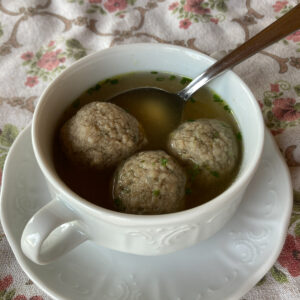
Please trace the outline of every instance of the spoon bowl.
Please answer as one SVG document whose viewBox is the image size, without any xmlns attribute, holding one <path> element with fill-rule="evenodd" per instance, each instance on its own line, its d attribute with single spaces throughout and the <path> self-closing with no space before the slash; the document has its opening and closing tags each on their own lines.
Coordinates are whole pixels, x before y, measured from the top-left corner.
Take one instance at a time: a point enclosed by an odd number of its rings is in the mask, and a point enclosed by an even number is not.
<svg viewBox="0 0 300 300">
<path fill-rule="evenodd" d="M 176 128 L 181 121 L 183 108 L 184 108 L 185 101 L 176 94 L 167 91 L 160 88 L 148 87 L 144 87 L 140 88 L 132 89 L 117 95 L 110 99 L 109 101 L 122 107 L 126 104 L 125 106 L 130 107 L 134 106 L 140 117 L 145 121 L 143 126 L 148 136 L 151 140 L 153 145 L 157 145 L 159 149 L 160 140 L 166 140 L 170 132 Z M 157 134 L 152 135 L 153 131 Z M 137 104 L 136 99 L 139 99 Z"/>
</svg>

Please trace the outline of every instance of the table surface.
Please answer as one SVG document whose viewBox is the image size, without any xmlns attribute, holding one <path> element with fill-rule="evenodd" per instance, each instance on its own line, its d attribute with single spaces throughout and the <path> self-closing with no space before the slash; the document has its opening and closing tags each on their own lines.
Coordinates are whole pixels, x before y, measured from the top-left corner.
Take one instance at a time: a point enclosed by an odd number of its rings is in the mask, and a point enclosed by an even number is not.
<svg viewBox="0 0 300 300">
<path fill-rule="evenodd" d="M 8 150 L 17 134 L 30 122 L 38 98 L 49 83 L 64 69 L 78 59 L 95 51 L 117 45 L 140 42 L 176 44 L 194 49 L 219 59 L 284 14 L 298 3 L 297 1 L 253 0 L 86 0 L 0 0 L 0 171 L 0 186 L 3 165 Z M 235 72 L 248 84 L 260 105 L 267 125 L 273 134 L 290 170 L 294 191 L 294 207 L 286 240 L 283 250 L 275 264 L 259 283 L 241 299 L 300 299 L 300 293 L 300 56 L 300 29 L 234 68 Z M 0 224 L 0 299 L 33 300 L 49 299 L 24 273 L 16 261 Z"/>
</svg>

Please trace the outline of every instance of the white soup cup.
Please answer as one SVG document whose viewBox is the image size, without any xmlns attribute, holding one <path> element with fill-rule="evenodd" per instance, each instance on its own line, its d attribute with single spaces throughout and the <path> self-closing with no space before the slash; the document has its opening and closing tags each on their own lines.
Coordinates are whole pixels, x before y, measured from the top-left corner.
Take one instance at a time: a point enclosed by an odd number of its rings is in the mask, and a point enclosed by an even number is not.
<svg viewBox="0 0 300 300">
<path fill-rule="evenodd" d="M 214 59 L 193 50 L 177 46 L 158 44 L 130 44 L 116 47 L 100 51 L 84 58 L 72 65 L 53 81 L 43 93 L 35 110 L 32 126 L 32 141 L 35 156 L 48 184 L 53 200 L 37 212 L 26 225 L 21 238 L 22 249 L 28 258 L 39 264 L 47 264 L 82 243 L 89 240 L 107 248 L 140 255 L 158 255 L 170 253 L 193 245 L 212 236 L 225 225 L 235 212 L 249 183 L 254 175 L 262 154 L 264 139 L 264 124 L 258 104 L 250 90 L 240 78 L 229 70 L 208 85 L 228 103 L 234 114 L 241 130 L 243 145 L 243 155 L 240 169 L 236 179 L 227 190 L 212 200 L 200 206 L 180 212 L 161 215 L 136 215 L 120 213 L 97 206 L 78 196 L 63 182 L 56 172 L 52 155 L 52 145 L 56 127 L 62 114 L 81 93 L 103 79 L 130 72 L 157 70 L 193 78 L 214 63 Z"/>
</svg>

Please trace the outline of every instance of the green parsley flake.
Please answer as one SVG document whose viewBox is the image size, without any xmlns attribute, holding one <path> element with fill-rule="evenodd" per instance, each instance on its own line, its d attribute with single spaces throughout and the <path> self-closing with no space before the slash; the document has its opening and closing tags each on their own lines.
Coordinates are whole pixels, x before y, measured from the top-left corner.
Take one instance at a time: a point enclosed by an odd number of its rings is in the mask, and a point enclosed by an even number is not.
<svg viewBox="0 0 300 300">
<path fill-rule="evenodd" d="M 192 96 L 190 99 L 190 102 L 195 103 L 196 103 L 196 101 Z"/>
<path fill-rule="evenodd" d="M 192 189 L 190 188 L 186 188 L 185 193 L 187 195 L 191 195 L 192 193 Z"/>
<path fill-rule="evenodd" d="M 241 132 L 238 132 L 236 135 L 237 139 L 241 141 L 242 140 L 242 136 Z"/>
<path fill-rule="evenodd" d="M 112 201 L 114 201 L 115 207 L 119 210 L 124 210 L 125 209 L 122 202 L 119 198 L 116 198 Z"/>
<path fill-rule="evenodd" d="M 122 192 L 126 193 L 130 193 L 130 188 L 126 187 L 125 186 L 122 190 Z"/>
<path fill-rule="evenodd" d="M 190 83 L 192 80 L 192 79 L 186 77 L 182 77 L 181 81 L 179 82 L 183 85 Z"/>
<path fill-rule="evenodd" d="M 153 193 L 154 196 L 157 197 L 160 195 L 160 191 L 158 190 L 154 190 Z"/>
<path fill-rule="evenodd" d="M 119 83 L 119 80 L 117 79 L 114 79 L 110 80 L 110 82 L 113 86 L 114 85 Z"/>
<path fill-rule="evenodd" d="M 91 94 L 95 91 L 99 90 L 101 87 L 101 86 L 98 82 L 97 84 L 86 91 L 88 92 L 86 93 Z"/>
<path fill-rule="evenodd" d="M 162 166 L 166 166 L 168 161 L 166 158 L 162 158 L 161 160 L 161 164 Z"/>
<path fill-rule="evenodd" d="M 149 73 L 154 74 L 158 74 L 158 72 L 156 71 L 152 71 Z"/>
<path fill-rule="evenodd" d="M 231 112 L 231 110 L 229 106 L 227 105 L 224 106 L 224 110 L 225 110 L 229 112 Z"/>
<path fill-rule="evenodd" d="M 87 93 L 91 95 L 94 91 L 96 89 L 93 88 L 91 88 L 87 90 Z"/>
<path fill-rule="evenodd" d="M 169 78 L 169 80 L 175 80 L 176 78 L 176 76 L 175 75 L 171 75 Z"/>
<path fill-rule="evenodd" d="M 220 174 L 216 171 L 212 171 L 210 172 L 211 174 L 212 175 L 217 178 L 221 177 L 220 176 Z"/>
<path fill-rule="evenodd" d="M 225 101 L 218 95 L 217 94 L 213 94 L 213 98 L 214 102 L 220 102 L 221 103 Z"/>
<path fill-rule="evenodd" d="M 79 108 L 80 104 L 80 100 L 78 97 L 74 102 L 73 100 L 72 107 L 76 109 Z"/>
<path fill-rule="evenodd" d="M 199 175 L 201 171 L 199 165 L 197 165 L 195 164 L 192 169 L 189 170 L 189 173 L 191 181 L 195 180 L 195 178 Z"/>
<path fill-rule="evenodd" d="M 219 138 L 220 136 L 219 132 L 215 130 L 214 130 L 212 134 L 213 134 L 213 138 Z"/>
<path fill-rule="evenodd" d="M 165 78 L 163 77 L 158 77 L 157 76 L 156 81 L 164 81 Z"/>
</svg>

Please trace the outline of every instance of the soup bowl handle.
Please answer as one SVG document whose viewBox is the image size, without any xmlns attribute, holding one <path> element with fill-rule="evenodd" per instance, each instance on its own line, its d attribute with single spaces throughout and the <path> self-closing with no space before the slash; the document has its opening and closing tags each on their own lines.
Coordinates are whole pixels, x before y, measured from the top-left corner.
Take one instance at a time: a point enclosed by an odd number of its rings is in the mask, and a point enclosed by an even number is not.
<svg viewBox="0 0 300 300">
<path fill-rule="evenodd" d="M 61 201 L 55 199 L 39 210 L 27 223 L 23 231 L 21 239 L 21 246 L 24 254 L 31 260 L 40 265 L 47 264 L 73 249 L 85 241 L 89 239 L 88 235 L 85 233 L 84 226 L 78 216 Z"/>
</svg>

